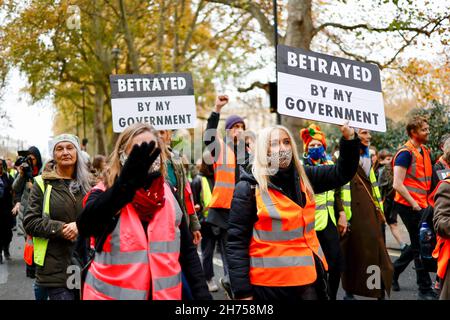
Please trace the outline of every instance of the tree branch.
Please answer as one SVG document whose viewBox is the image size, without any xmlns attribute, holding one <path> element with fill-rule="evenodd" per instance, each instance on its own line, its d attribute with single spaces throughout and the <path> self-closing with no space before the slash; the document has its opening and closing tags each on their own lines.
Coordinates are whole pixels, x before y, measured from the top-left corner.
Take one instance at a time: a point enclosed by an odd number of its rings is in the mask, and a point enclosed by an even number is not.
<svg viewBox="0 0 450 320">
<path fill-rule="evenodd" d="M 387 32 L 400 31 L 398 30 L 405 31 L 409 31 L 414 32 L 428 36 L 435 30 L 435 27 L 441 24 L 441 22 L 450 17 L 450 15 L 446 15 L 437 21 L 434 28 L 429 31 L 426 29 L 429 25 L 433 23 L 433 21 L 429 22 L 422 27 L 410 27 L 405 23 L 399 23 L 399 27 L 393 27 L 390 25 L 386 27 L 378 28 L 372 27 L 368 24 L 346 25 L 334 22 L 328 22 L 321 25 L 317 27 L 313 30 L 313 37 L 319 32 L 328 27 L 332 27 L 341 29 L 351 31 L 359 29 L 364 29 L 373 32 Z"/>
<path fill-rule="evenodd" d="M 246 88 L 238 88 L 238 92 L 247 92 L 252 90 L 255 88 L 259 88 L 265 90 L 268 94 L 269 90 L 269 84 L 267 83 L 262 83 L 259 81 L 257 81 L 253 83 L 248 87 Z"/>
<path fill-rule="evenodd" d="M 197 26 L 197 22 L 200 12 L 202 9 L 204 5 L 204 1 L 202 0 L 199 3 L 197 8 L 193 19 L 190 25 L 189 31 L 185 39 L 182 50 L 182 56 L 185 56 L 187 52 L 188 48 L 194 32 L 195 31 Z"/>
<path fill-rule="evenodd" d="M 207 0 L 208 2 L 222 4 L 239 9 L 241 9 L 252 15 L 258 22 L 263 33 L 272 46 L 274 46 L 274 27 L 273 25 L 264 13 L 260 6 L 256 1 L 250 1 L 243 3 L 243 1 L 229 0 Z M 280 40 L 282 38 L 279 34 Z"/>
</svg>

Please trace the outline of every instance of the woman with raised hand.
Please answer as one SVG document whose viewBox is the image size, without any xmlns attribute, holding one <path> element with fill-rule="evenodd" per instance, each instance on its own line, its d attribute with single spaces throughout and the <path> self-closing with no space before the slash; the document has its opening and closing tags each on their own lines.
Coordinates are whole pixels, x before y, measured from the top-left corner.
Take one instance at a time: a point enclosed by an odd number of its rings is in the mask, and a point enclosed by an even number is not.
<svg viewBox="0 0 450 320">
<path fill-rule="evenodd" d="M 257 136 L 254 162 L 251 175 L 241 171 L 241 181 L 237 184 L 231 207 L 228 233 L 227 258 L 229 262 L 231 286 L 235 299 L 250 299 L 272 301 L 290 301 L 324 299 L 328 298 L 325 274 L 327 264 L 315 231 L 315 208 L 314 193 L 321 193 L 345 184 L 356 174 L 359 158 L 359 139 L 355 137 L 354 130 L 345 125 L 341 129 L 343 136 L 340 143 L 340 156 L 336 165 L 330 166 L 305 167 L 300 163 L 295 144 L 290 132 L 284 126 L 276 126 L 262 129 Z"/>
<path fill-rule="evenodd" d="M 211 299 L 201 267 L 200 261 L 185 218 L 174 192 L 165 180 L 165 157 L 161 150 L 165 147 L 156 130 L 148 125 L 139 123 L 126 128 L 119 136 L 113 152 L 110 156 L 107 172 L 102 182 L 98 183 L 85 199 L 85 208 L 77 223 L 81 235 L 92 239 L 91 243 L 96 249 L 94 257 L 87 271 L 83 287 L 82 299 L 89 300 L 182 300 L 181 272 L 183 272 L 189 284 L 194 299 Z"/>
</svg>

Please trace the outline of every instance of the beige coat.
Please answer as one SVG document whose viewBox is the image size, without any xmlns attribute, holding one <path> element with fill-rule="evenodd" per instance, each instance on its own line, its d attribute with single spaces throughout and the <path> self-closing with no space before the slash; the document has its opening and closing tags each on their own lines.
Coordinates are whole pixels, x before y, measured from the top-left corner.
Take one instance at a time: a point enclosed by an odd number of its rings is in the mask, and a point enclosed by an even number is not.
<svg viewBox="0 0 450 320">
<path fill-rule="evenodd" d="M 434 227 L 438 235 L 449 240 L 450 236 L 450 183 L 442 183 L 438 189 L 435 196 L 435 204 L 433 221 Z M 440 298 L 442 300 L 450 300 L 450 263 L 449 263 L 444 281 L 443 280 Z"/>
</svg>

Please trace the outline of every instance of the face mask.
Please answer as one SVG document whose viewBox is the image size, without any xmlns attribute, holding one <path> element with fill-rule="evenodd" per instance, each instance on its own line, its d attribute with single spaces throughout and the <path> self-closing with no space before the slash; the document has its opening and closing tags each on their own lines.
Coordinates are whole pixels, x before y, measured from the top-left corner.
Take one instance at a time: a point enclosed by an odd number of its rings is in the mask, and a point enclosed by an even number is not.
<svg viewBox="0 0 450 320">
<path fill-rule="evenodd" d="M 122 166 L 124 166 L 125 163 L 128 157 L 125 153 L 126 152 L 121 152 L 120 155 L 119 160 Z"/>
<path fill-rule="evenodd" d="M 292 158 L 292 150 L 283 150 L 285 151 L 280 151 L 275 153 L 271 153 L 269 161 L 271 165 L 273 164 L 277 164 L 278 162 L 279 166 L 278 167 L 282 169 L 286 168 L 290 165 Z"/>
<path fill-rule="evenodd" d="M 364 157 L 370 158 L 369 146 L 365 146 L 361 144 L 360 147 L 360 148 L 363 152 L 361 156 Z"/>
<path fill-rule="evenodd" d="M 161 165 L 161 161 L 160 157 L 157 157 L 153 164 L 151 166 L 149 170 L 149 173 L 157 172 L 160 171 Z"/>
<path fill-rule="evenodd" d="M 308 149 L 308 155 L 311 159 L 315 160 L 319 160 L 320 159 L 325 158 L 325 148 L 322 146 L 318 147 Z"/>
</svg>

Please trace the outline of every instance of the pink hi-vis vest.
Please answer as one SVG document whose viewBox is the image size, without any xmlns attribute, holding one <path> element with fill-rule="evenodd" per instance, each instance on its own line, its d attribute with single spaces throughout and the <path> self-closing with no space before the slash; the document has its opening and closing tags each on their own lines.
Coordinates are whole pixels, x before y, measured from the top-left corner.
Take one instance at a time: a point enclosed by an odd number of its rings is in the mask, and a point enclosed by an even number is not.
<svg viewBox="0 0 450 320">
<path fill-rule="evenodd" d="M 157 212 L 149 223 L 146 232 L 142 226 L 140 218 L 131 204 L 127 204 L 120 212 L 120 217 L 114 230 L 106 239 L 101 253 L 96 253 L 94 260 L 88 269 L 82 293 L 82 300 L 148 300 L 150 291 L 152 300 L 181 300 L 182 285 L 181 280 L 181 267 L 179 262 L 180 242 L 180 232 L 179 227 L 183 214 L 179 205 L 172 193 L 168 185 L 164 182 L 164 190 L 166 199 L 163 207 Z M 105 186 L 101 183 L 94 188 L 105 191 Z"/>
</svg>

